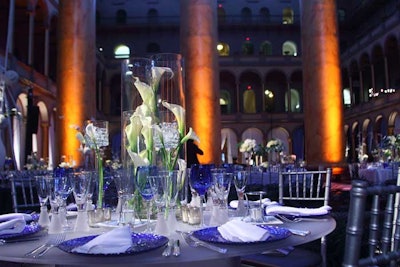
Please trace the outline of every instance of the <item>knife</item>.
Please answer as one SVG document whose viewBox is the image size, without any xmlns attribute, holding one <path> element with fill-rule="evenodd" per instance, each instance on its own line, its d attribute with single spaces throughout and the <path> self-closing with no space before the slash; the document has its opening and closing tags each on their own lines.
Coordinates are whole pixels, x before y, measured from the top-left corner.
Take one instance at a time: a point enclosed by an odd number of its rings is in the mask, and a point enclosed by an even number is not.
<svg viewBox="0 0 400 267">
<path fill-rule="evenodd" d="M 24 242 L 31 241 L 35 241 L 41 239 L 38 237 L 35 237 L 33 238 L 16 239 L 0 239 L 0 245 L 5 244 L 13 243 Z"/>
</svg>

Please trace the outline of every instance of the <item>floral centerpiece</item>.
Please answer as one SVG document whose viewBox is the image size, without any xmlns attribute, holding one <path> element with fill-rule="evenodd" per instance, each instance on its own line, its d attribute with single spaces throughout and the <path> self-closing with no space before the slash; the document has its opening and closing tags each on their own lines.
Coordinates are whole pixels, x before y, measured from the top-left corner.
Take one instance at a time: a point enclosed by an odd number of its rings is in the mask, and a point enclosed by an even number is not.
<svg viewBox="0 0 400 267">
<path fill-rule="evenodd" d="M 273 139 L 269 141 L 268 142 L 266 146 L 266 150 L 269 152 L 282 152 L 284 149 L 284 145 L 282 141 L 283 140 L 277 139 Z"/>
<path fill-rule="evenodd" d="M 249 165 L 253 163 L 252 161 L 253 155 L 257 146 L 256 140 L 254 139 L 248 139 L 250 138 L 246 139 L 242 142 L 240 143 L 239 150 L 242 154 L 243 153 Z"/>
<path fill-rule="evenodd" d="M 382 139 L 382 151 L 383 155 L 386 160 L 390 160 L 391 159 L 395 161 L 399 161 L 400 160 L 399 156 L 400 150 L 400 134 L 396 134 L 398 135 L 392 135 L 384 136 Z"/>
<path fill-rule="evenodd" d="M 95 166 L 98 173 L 98 195 L 96 204 L 99 209 L 103 207 L 103 195 L 104 179 L 103 156 L 102 147 L 107 146 L 108 144 L 108 132 L 107 127 L 108 123 L 104 121 L 96 121 L 87 123 L 84 132 L 80 131 L 78 126 L 71 126 L 78 131 L 76 135 L 81 144 L 80 149 L 85 155 L 89 152 L 93 150 L 95 158 Z M 96 124 L 99 123 L 102 125 L 105 125 L 105 128 Z"/>
<path fill-rule="evenodd" d="M 176 168 L 182 147 L 190 138 L 199 142 L 199 138 L 191 127 L 186 133 L 185 118 L 185 110 L 182 106 L 164 101 L 156 101 L 158 88 L 162 75 L 167 72 L 172 73 L 171 69 L 163 67 L 152 67 L 152 84 L 143 83 L 138 77 L 131 76 L 126 78 L 132 80 L 142 99 L 142 104 L 137 107 L 130 118 L 130 123 L 125 127 L 124 131 L 128 142 L 127 151 L 135 166 L 151 165 L 155 163 L 154 155 L 157 153 L 161 156 L 162 165 L 168 170 L 172 170 Z M 170 122 L 163 122 L 159 116 L 161 107 L 163 107 L 174 115 L 176 121 Z M 144 146 L 141 147 L 141 141 L 137 140 L 143 140 Z M 161 102 L 161 106 L 156 104 Z"/>
</svg>

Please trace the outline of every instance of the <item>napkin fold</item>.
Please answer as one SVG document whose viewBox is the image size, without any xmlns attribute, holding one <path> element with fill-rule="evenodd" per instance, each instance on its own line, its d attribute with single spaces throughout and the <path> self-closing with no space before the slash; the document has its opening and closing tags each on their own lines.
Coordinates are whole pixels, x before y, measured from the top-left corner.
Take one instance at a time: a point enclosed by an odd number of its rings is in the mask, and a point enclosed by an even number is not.
<svg viewBox="0 0 400 267">
<path fill-rule="evenodd" d="M 324 206 L 317 208 L 302 208 L 292 207 L 286 206 L 274 205 L 272 206 L 267 206 L 265 210 L 267 215 L 274 215 L 278 214 L 282 215 L 303 216 L 316 216 L 328 214 L 332 207 L 328 206 Z"/>
<path fill-rule="evenodd" d="M 132 245 L 132 239 L 130 227 L 128 224 L 127 226 L 119 227 L 98 236 L 93 239 L 85 244 L 77 247 L 72 250 L 72 252 L 75 252 L 87 254 L 117 254 L 126 252 Z"/>
<path fill-rule="evenodd" d="M 268 198 L 265 198 L 261 200 L 262 204 L 263 207 L 271 205 L 278 204 L 276 201 L 272 201 Z M 246 201 L 245 199 L 244 203 L 246 207 L 248 202 L 250 206 L 255 205 L 259 205 L 260 201 L 259 200 L 253 201 Z M 232 208 L 236 209 L 238 205 L 238 200 L 232 200 L 229 204 L 231 208 Z"/>
<path fill-rule="evenodd" d="M 219 232 L 223 238 L 229 241 L 236 242 L 249 242 L 264 241 L 268 239 L 270 235 L 269 231 L 256 225 L 251 224 L 244 222 L 240 220 L 231 220 L 217 228 Z"/>
<path fill-rule="evenodd" d="M 25 229 L 26 223 L 26 222 L 23 216 L 18 216 L 20 217 L 15 217 L 12 219 L 0 223 L 0 235 L 11 234 L 15 234 L 20 233 Z"/>
<path fill-rule="evenodd" d="M 32 221 L 33 219 L 32 215 L 23 213 L 10 213 L 6 214 L 1 214 L 0 217 L 0 222 L 11 221 L 9 220 L 16 219 L 21 219 L 21 217 L 26 221 Z"/>
</svg>

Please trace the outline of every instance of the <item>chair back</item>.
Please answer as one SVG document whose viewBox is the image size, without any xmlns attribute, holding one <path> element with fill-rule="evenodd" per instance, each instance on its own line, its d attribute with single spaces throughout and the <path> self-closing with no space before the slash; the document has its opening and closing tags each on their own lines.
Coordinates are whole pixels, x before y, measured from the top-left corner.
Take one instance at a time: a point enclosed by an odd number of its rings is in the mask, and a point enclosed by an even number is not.
<svg viewBox="0 0 400 267">
<path fill-rule="evenodd" d="M 39 210 L 40 205 L 36 189 L 35 180 L 34 176 L 27 173 L 21 172 L 15 172 L 9 176 L 9 179 L 11 190 L 13 209 L 14 212 L 29 211 Z"/>
<path fill-rule="evenodd" d="M 279 173 L 279 203 L 283 205 L 285 200 L 306 201 L 322 201 L 324 205 L 328 205 L 329 201 L 329 196 L 331 184 L 332 171 L 330 167 L 325 170 L 311 171 L 285 171 Z"/>
<path fill-rule="evenodd" d="M 400 178 L 399 174 L 397 185 L 380 185 L 370 186 L 366 181 L 358 180 L 353 181 L 350 198 L 350 202 L 346 232 L 345 248 L 343 262 L 342 266 L 346 267 L 357 266 L 397 266 L 396 261 L 400 260 L 400 251 L 399 247 L 400 241 L 400 221 L 399 204 L 400 188 L 399 184 Z"/>
</svg>

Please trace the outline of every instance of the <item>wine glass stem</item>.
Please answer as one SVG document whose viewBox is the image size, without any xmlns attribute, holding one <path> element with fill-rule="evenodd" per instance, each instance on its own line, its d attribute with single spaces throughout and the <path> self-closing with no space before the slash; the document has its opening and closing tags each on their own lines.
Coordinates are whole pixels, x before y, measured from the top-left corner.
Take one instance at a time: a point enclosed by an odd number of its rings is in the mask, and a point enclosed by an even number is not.
<svg viewBox="0 0 400 267">
<path fill-rule="evenodd" d="M 150 225 L 151 209 L 151 201 L 147 201 L 147 221 L 146 230 L 147 232 L 151 232 Z"/>
<path fill-rule="evenodd" d="M 205 198 L 205 196 L 204 195 L 200 195 L 200 218 L 201 222 L 200 225 L 201 227 L 205 227 L 204 218 L 204 212 L 203 208 L 204 209 L 203 205 Z"/>
</svg>

